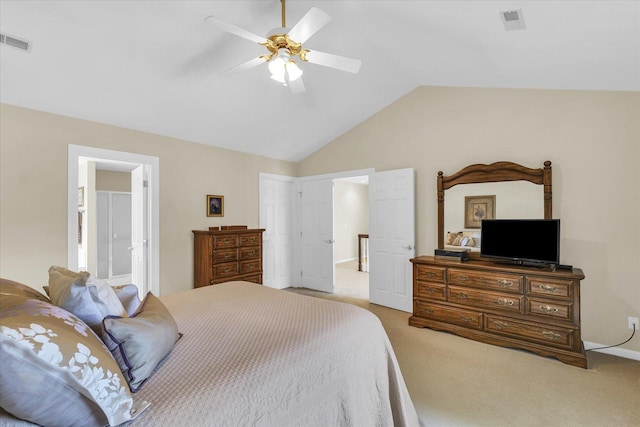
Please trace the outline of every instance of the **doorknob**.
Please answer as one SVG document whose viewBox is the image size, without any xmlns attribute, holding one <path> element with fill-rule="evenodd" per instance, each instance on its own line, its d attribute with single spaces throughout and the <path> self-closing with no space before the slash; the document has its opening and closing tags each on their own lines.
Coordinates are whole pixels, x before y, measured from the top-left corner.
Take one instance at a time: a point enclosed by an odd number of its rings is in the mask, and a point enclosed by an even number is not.
<svg viewBox="0 0 640 427">
<path fill-rule="evenodd" d="M 335 242 L 335 240 L 329 239 L 327 240 L 325 240 L 325 242 L 331 244 Z"/>
<path fill-rule="evenodd" d="M 401 247 L 404 249 L 411 250 L 413 249 L 413 246 L 411 245 L 407 245 L 409 246 L 405 246 Z"/>
</svg>

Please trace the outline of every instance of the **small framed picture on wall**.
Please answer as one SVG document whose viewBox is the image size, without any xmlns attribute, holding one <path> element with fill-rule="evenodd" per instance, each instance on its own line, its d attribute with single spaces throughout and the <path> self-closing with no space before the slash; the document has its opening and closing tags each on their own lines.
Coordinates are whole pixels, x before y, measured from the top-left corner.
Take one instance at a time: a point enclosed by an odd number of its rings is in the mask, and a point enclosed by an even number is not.
<svg viewBox="0 0 640 427">
<path fill-rule="evenodd" d="M 207 195 L 207 217 L 224 217 L 224 196 L 218 195 Z"/>
</svg>

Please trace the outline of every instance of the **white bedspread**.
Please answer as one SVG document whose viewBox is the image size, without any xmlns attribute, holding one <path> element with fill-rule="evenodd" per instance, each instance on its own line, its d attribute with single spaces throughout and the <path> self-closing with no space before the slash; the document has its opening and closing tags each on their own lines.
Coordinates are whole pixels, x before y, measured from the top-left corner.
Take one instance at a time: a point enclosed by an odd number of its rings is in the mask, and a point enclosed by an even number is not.
<svg viewBox="0 0 640 427">
<path fill-rule="evenodd" d="M 418 426 L 418 419 L 387 336 L 378 318 L 371 313 L 356 306 L 303 296 L 244 282 L 229 282 L 160 297 L 176 319 L 179 329 L 184 335 L 134 398 L 148 400 L 152 406 L 130 426 L 364 426 Z"/>
</svg>

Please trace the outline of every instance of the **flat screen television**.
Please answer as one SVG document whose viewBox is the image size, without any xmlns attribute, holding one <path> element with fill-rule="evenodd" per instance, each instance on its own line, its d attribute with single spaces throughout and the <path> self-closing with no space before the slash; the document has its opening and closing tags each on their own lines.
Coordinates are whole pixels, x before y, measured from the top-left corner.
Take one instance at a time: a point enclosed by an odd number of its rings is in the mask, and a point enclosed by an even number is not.
<svg viewBox="0 0 640 427">
<path fill-rule="evenodd" d="M 556 219 L 495 219 L 491 220 L 482 220 L 481 227 L 481 256 L 509 261 L 518 264 L 559 264 L 560 238 L 560 220 Z"/>
</svg>

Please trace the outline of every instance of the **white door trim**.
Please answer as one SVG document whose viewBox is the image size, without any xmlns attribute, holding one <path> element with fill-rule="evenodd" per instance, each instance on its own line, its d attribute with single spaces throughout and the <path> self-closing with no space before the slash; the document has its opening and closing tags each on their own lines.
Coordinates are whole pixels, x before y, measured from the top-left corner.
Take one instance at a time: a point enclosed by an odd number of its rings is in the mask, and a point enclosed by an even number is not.
<svg viewBox="0 0 640 427">
<path fill-rule="evenodd" d="M 148 289 L 155 294 L 160 296 L 159 252 L 160 254 L 159 237 L 159 157 L 84 146 L 69 144 L 68 149 L 68 259 L 67 264 L 69 269 L 78 270 L 78 249 L 77 238 L 78 220 L 77 216 L 78 208 L 78 162 L 81 156 L 94 160 L 106 160 L 114 162 L 141 164 L 147 165 L 149 173 L 148 180 L 149 208 L 148 212 L 149 234 L 149 268 Z"/>
</svg>

